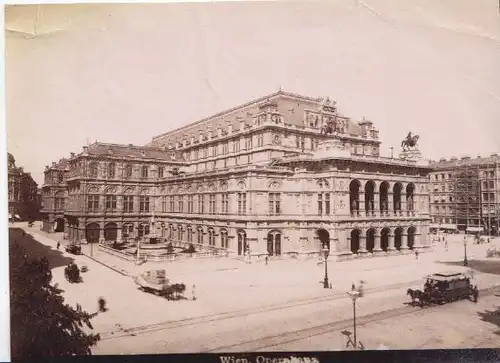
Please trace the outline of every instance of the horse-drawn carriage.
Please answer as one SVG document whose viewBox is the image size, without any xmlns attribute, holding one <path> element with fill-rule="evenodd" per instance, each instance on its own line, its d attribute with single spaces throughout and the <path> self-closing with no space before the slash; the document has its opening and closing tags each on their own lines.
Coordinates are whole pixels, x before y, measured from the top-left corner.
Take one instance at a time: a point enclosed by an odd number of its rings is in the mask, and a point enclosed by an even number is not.
<svg viewBox="0 0 500 363">
<path fill-rule="evenodd" d="M 158 296 L 166 298 L 168 300 L 178 300 L 185 297 L 181 296 L 185 292 L 186 286 L 183 284 L 171 284 L 169 279 L 166 278 L 165 270 L 152 270 L 144 272 L 144 273 L 134 277 L 134 282 L 138 285 L 140 289 L 146 292 L 154 294 Z"/>
<path fill-rule="evenodd" d="M 475 302 L 477 302 L 478 296 L 478 287 L 472 285 L 469 277 L 462 273 L 451 272 L 449 273 L 438 273 L 427 276 L 423 291 L 410 289 L 407 290 L 407 295 L 410 295 L 413 305 L 417 300 L 421 307 L 430 304 L 441 304 L 463 299 L 471 299 Z"/>
</svg>

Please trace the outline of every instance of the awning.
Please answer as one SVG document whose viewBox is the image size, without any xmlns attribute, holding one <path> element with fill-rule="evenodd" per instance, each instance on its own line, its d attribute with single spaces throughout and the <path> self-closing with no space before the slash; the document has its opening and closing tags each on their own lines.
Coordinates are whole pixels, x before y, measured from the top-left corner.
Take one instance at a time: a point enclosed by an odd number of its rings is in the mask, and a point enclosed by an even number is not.
<svg viewBox="0 0 500 363">
<path fill-rule="evenodd" d="M 484 231 L 484 228 L 482 227 L 469 227 L 465 230 L 468 232 L 480 232 Z"/>
<path fill-rule="evenodd" d="M 15 217 L 19 219 L 21 219 L 21 217 L 20 216 L 16 214 Z"/>
</svg>

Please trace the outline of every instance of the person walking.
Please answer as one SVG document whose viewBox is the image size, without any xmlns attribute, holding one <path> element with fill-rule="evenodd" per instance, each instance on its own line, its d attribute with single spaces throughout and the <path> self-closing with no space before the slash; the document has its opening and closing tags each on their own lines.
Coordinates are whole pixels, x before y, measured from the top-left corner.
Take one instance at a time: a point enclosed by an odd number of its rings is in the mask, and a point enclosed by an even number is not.
<svg viewBox="0 0 500 363">
<path fill-rule="evenodd" d="M 415 250 L 415 255 L 417 261 L 419 256 L 419 251 L 417 250 Z"/>
<path fill-rule="evenodd" d="M 58 251 L 60 247 L 60 243 L 58 240 L 57 245 L 57 249 Z"/>
<path fill-rule="evenodd" d="M 268 265 L 268 261 L 269 259 L 267 255 L 265 258 L 265 265 Z"/>
</svg>

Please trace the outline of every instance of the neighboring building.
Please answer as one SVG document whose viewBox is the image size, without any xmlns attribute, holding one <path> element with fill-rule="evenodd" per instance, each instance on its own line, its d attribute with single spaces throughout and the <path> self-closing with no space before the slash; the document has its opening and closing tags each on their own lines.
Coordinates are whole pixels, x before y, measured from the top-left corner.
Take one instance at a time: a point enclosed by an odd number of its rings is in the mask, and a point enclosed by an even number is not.
<svg viewBox="0 0 500 363">
<path fill-rule="evenodd" d="M 490 156 L 473 158 L 465 157 L 460 159 L 452 158 L 450 160 L 442 159 L 438 162 L 432 163 L 434 170 L 430 176 L 431 211 L 432 229 L 457 230 L 472 232 L 490 232 L 494 234 L 498 233 L 500 215 L 499 172 L 500 157 L 495 153 Z"/>
<path fill-rule="evenodd" d="M 50 165 L 45 165 L 44 178 L 44 183 L 42 187 L 42 191 L 43 207 L 41 211 L 42 229 L 47 232 L 63 232 L 65 228 L 65 210 L 67 195 L 67 179 L 69 171 L 68 163 L 68 159 L 62 157 L 58 162 L 54 162 Z"/>
<path fill-rule="evenodd" d="M 254 255 L 278 255 L 317 254 L 325 244 L 339 258 L 401 252 L 414 248 L 429 247 L 428 164 L 415 159 L 409 159 L 411 151 L 402 155 L 403 159 L 379 157 L 378 131 L 369 120 L 356 122 L 337 113 L 336 104 L 328 99 L 310 98 L 281 91 L 153 138 L 147 147 L 131 147 L 137 154 L 132 158 L 124 145 L 95 144 L 69 160 L 70 172 L 66 187 L 73 204 L 66 204 L 65 217 L 70 226 L 68 232 L 71 238 L 90 241 L 143 237 L 149 228 L 158 236 L 174 241 L 197 244 L 242 255 L 249 251 Z M 107 178 L 107 168 L 119 148 L 125 150 L 117 155 L 115 177 Z M 151 177 L 159 165 L 164 168 Z M 132 161 L 135 165 L 131 170 L 127 165 Z M 146 165 L 146 178 L 141 172 Z M 150 149 L 155 155 L 146 155 Z"/>
<path fill-rule="evenodd" d="M 8 152 L 8 203 L 9 219 L 20 220 L 39 219 L 39 207 L 37 195 L 38 189 L 38 185 L 33 179 L 30 173 L 24 172 L 23 167 L 17 167 L 15 163 L 15 158 Z"/>
</svg>

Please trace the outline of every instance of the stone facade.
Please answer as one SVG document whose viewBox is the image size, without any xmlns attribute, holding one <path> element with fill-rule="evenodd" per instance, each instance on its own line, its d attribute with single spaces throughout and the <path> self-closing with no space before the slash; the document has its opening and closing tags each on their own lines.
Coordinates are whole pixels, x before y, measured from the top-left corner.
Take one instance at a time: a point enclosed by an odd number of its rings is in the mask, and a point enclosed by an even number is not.
<svg viewBox="0 0 500 363">
<path fill-rule="evenodd" d="M 38 184 L 35 182 L 30 173 L 24 172 L 23 167 L 16 167 L 15 160 L 12 154 L 8 153 L 8 205 L 9 219 L 18 220 L 38 219 L 40 210 L 40 200 L 38 196 Z"/>
<path fill-rule="evenodd" d="M 128 147 L 117 145 L 95 144 L 69 159 L 69 175 L 67 180 L 68 202 L 65 209 L 69 238 L 89 241 L 140 238 L 149 232 L 169 241 L 199 244 L 216 249 L 226 249 L 233 255 L 274 256 L 316 255 L 324 245 L 341 258 L 399 253 L 415 248 L 423 249 L 429 246 L 428 166 L 416 159 L 383 158 L 379 156 L 378 131 L 368 119 L 356 122 L 339 114 L 335 103 L 327 99 L 311 98 L 281 91 L 154 138 L 148 146 L 133 148 L 138 153 L 154 149 L 155 157 L 136 155 L 132 158 L 124 151 L 115 162 L 116 173 L 114 178 L 106 178 L 106 170 L 118 149 Z M 123 174 L 127 164 L 134 162 L 133 177 L 115 177 Z M 327 134 L 321 131 L 327 123 L 334 125 L 334 132 Z M 124 205 L 132 197 L 135 209 L 130 213 Z M 150 208 L 146 211 L 137 205 L 149 198 Z M 148 177 L 143 179 L 140 172 L 145 165 L 149 168 Z M 98 162 L 97 172 L 90 174 L 91 162 Z M 116 205 L 110 212 L 105 205 L 112 202 L 116 196 Z M 109 153 L 103 151 L 106 147 L 115 150 Z M 155 172 L 161 164 L 163 173 Z"/>
</svg>

